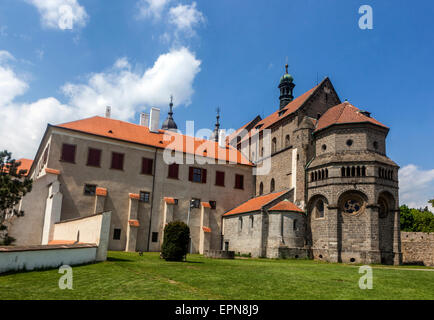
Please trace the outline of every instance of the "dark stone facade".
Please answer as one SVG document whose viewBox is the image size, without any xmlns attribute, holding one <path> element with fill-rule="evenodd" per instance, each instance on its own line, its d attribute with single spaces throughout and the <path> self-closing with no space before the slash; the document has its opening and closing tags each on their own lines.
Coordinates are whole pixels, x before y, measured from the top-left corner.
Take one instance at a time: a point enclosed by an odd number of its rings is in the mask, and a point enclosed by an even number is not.
<svg viewBox="0 0 434 320">
<path fill-rule="evenodd" d="M 399 220 L 398 183 L 398 165 L 386 156 L 386 139 L 389 129 L 372 121 L 359 121 L 334 123 L 317 131 L 317 123 L 328 110 L 341 103 L 330 81 L 327 77 L 313 91 L 304 103 L 295 111 L 276 121 L 269 127 L 273 143 L 271 157 L 271 170 L 269 174 L 256 177 L 256 196 L 279 190 L 292 190 L 293 197 L 287 198 L 305 211 L 302 239 L 292 243 L 284 240 L 281 219 L 273 219 L 273 214 L 265 212 L 259 213 L 254 226 L 261 229 L 250 231 L 250 235 L 234 235 L 236 229 L 233 217 L 225 218 L 225 239 L 230 239 L 230 248 L 243 253 L 250 253 L 254 256 L 311 258 L 334 262 L 400 264 L 402 260 Z M 251 236 L 256 233 L 262 237 L 262 242 Z M 242 150 L 252 158 L 252 150 Z M 262 149 L 264 143 L 260 138 L 258 147 Z M 370 117 L 370 113 L 358 110 L 365 116 Z M 260 158 L 256 162 L 259 167 L 264 159 Z"/>
</svg>

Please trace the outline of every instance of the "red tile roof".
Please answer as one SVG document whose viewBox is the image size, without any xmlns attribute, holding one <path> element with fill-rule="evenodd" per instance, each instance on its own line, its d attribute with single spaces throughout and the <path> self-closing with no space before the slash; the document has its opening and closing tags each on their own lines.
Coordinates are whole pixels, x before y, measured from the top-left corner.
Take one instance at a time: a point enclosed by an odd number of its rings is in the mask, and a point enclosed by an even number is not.
<svg viewBox="0 0 434 320">
<path fill-rule="evenodd" d="M 98 187 L 96 189 L 96 195 L 98 196 L 102 196 L 106 197 L 107 195 L 107 190 L 106 188 Z"/>
<path fill-rule="evenodd" d="M 25 175 L 26 176 L 28 175 L 30 168 L 33 162 L 34 161 L 30 159 L 20 158 L 22 159 L 17 159 L 16 162 L 20 162 L 20 166 L 18 166 L 17 171 L 18 172 L 21 170 L 27 170 L 27 171 Z M 4 172 L 8 172 L 9 171 L 8 168 L 5 167 L 4 170 Z"/>
<path fill-rule="evenodd" d="M 53 126 L 57 127 L 124 141 L 165 149 L 165 148 L 199 156 L 229 161 L 251 166 L 254 165 L 236 149 L 230 146 L 226 148 L 220 148 L 217 142 L 184 135 L 170 131 L 160 130 L 156 133 L 150 132 L 149 128 L 147 127 L 123 121 L 96 116 L 89 118 Z"/>
<path fill-rule="evenodd" d="M 315 91 L 321 84 L 319 84 L 313 88 L 298 97 L 285 106 L 282 110 L 278 110 L 267 117 L 260 121 L 256 124 L 254 129 L 251 130 L 248 135 L 247 135 L 241 140 L 243 141 L 265 129 L 271 127 L 273 124 L 298 110 L 308 99 Z M 255 128 L 262 125 L 260 128 L 257 129 Z"/>
<path fill-rule="evenodd" d="M 203 226 L 202 228 L 204 232 L 209 233 L 211 233 L 211 228 Z"/>
<path fill-rule="evenodd" d="M 45 168 L 45 172 L 48 173 L 54 174 L 56 175 L 60 175 L 60 170 L 53 169 L 49 168 Z"/>
<path fill-rule="evenodd" d="M 293 203 L 288 200 L 284 200 L 280 202 L 272 207 L 273 208 L 268 209 L 268 211 L 290 211 L 299 212 L 303 213 L 304 211 L 298 207 Z"/>
<path fill-rule="evenodd" d="M 206 208 L 211 208 L 211 204 L 210 206 L 209 202 L 201 202 L 201 205 Z"/>
<path fill-rule="evenodd" d="M 139 227 L 140 225 L 139 221 L 134 219 L 132 219 L 128 221 L 130 226 L 135 227 Z"/>
<path fill-rule="evenodd" d="M 280 196 L 287 192 L 287 190 L 279 192 L 273 193 L 272 193 L 257 197 L 251 199 L 243 203 L 237 207 L 225 213 L 224 216 L 226 216 L 236 214 L 244 213 L 261 210 L 262 207 L 268 203 L 274 200 Z"/>
<path fill-rule="evenodd" d="M 361 113 L 361 110 L 347 102 L 345 102 L 328 109 L 320 118 L 317 123 L 316 132 L 323 129 L 335 124 L 358 123 L 371 123 L 385 128 L 389 128 L 373 118 Z"/>
<path fill-rule="evenodd" d="M 164 197 L 164 201 L 168 204 L 175 204 L 175 199 L 171 197 Z"/>
<path fill-rule="evenodd" d="M 129 193 L 129 198 L 132 199 L 138 200 L 140 199 L 140 195 L 139 194 Z"/>
</svg>

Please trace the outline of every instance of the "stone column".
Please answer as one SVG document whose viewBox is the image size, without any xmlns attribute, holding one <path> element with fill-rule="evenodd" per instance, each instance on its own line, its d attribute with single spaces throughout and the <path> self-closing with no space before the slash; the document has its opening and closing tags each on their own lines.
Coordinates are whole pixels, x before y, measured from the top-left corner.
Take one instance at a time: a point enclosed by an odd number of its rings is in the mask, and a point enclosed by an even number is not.
<svg viewBox="0 0 434 320">
<path fill-rule="evenodd" d="M 334 204 L 328 206 L 327 215 L 328 242 L 328 254 L 327 261 L 332 262 L 340 262 L 341 258 L 340 257 L 340 252 L 341 248 L 340 248 L 342 240 L 342 235 L 341 226 L 339 225 L 338 212 L 338 206 Z"/>
<path fill-rule="evenodd" d="M 379 207 L 374 204 L 372 205 L 368 205 L 366 209 L 367 210 L 368 224 L 369 229 L 366 235 L 368 238 L 368 246 L 367 251 L 368 249 L 367 263 L 381 263 L 380 241 L 379 230 Z"/>
<path fill-rule="evenodd" d="M 127 235 L 126 246 L 125 251 L 132 252 L 136 252 L 137 230 L 140 225 L 137 217 L 138 211 L 138 207 L 139 195 L 129 193 L 129 209 L 128 216 Z"/>
<path fill-rule="evenodd" d="M 48 196 L 46 200 L 46 206 L 45 210 L 44 223 L 42 235 L 42 240 L 41 244 L 46 245 L 53 238 L 54 226 L 55 223 L 60 221 L 62 202 L 63 196 L 60 190 L 60 183 L 57 179 L 50 184 L 49 189 Z"/>
<path fill-rule="evenodd" d="M 398 210 L 400 209 L 394 210 L 394 226 L 393 243 L 394 263 L 394 265 L 398 265 L 402 264 L 401 240 L 400 231 L 400 210 Z"/>
</svg>

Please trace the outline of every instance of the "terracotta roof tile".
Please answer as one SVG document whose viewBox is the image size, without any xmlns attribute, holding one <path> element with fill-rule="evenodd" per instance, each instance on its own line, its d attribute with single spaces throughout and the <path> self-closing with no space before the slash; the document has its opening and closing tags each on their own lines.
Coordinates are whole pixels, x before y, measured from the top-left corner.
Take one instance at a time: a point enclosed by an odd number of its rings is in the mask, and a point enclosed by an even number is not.
<svg viewBox="0 0 434 320">
<path fill-rule="evenodd" d="M 362 113 L 360 109 L 359 109 L 347 102 L 345 102 L 328 109 L 321 117 L 317 123 L 316 132 L 323 129 L 335 124 L 358 123 L 371 123 L 385 128 L 389 128 L 377 120 Z"/>
<path fill-rule="evenodd" d="M 22 159 L 17 159 L 16 161 L 21 163 L 19 167 L 18 165 L 17 172 L 19 172 L 21 170 L 27 170 L 27 173 L 24 175 L 27 176 L 28 175 L 30 168 L 33 162 L 34 161 L 30 159 L 20 158 Z M 8 169 L 6 168 L 3 169 L 5 170 L 3 171 L 8 172 Z"/>
<path fill-rule="evenodd" d="M 140 199 L 140 195 L 139 194 L 129 193 L 129 198 L 132 199 L 138 200 Z"/>
<path fill-rule="evenodd" d="M 107 195 L 107 189 L 105 188 L 97 187 L 96 190 L 96 195 L 98 196 L 102 196 L 106 197 Z"/>
<path fill-rule="evenodd" d="M 209 233 L 211 233 L 211 228 L 203 226 L 202 228 L 204 232 Z"/>
<path fill-rule="evenodd" d="M 45 168 L 45 172 L 48 173 L 58 175 L 60 175 L 60 170 L 58 170 L 50 168 Z"/>
<path fill-rule="evenodd" d="M 321 84 L 319 84 L 313 88 L 298 97 L 292 101 L 281 110 L 278 110 L 262 120 L 258 122 L 255 126 L 255 128 L 250 131 L 248 135 L 247 135 L 241 140 L 243 141 L 265 129 L 270 128 L 273 124 L 298 110 L 308 99 Z M 257 126 L 261 126 L 260 128 L 256 129 Z M 286 111 L 283 113 L 281 112 Z"/>
<path fill-rule="evenodd" d="M 263 206 L 277 198 L 287 192 L 287 190 L 279 192 L 273 193 L 272 193 L 257 197 L 251 199 L 243 203 L 237 207 L 225 213 L 224 216 L 226 216 L 236 214 L 244 213 L 261 210 Z"/>
<path fill-rule="evenodd" d="M 135 227 L 139 227 L 140 225 L 139 221 L 135 219 L 132 219 L 128 221 L 130 226 Z"/>
<path fill-rule="evenodd" d="M 211 204 L 210 206 L 209 202 L 201 202 L 201 205 L 206 208 L 211 208 Z"/>
<path fill-rule="evenodd" d="M 272 207 L 273 208 L 267 209 L 270 211 L 290 211 L 299 212 L 303 213 L 304 211 L 298 207 L 293 203 L 288 200 L 284 200 L 280 202 Z"/>
<path fill-rule="evenodd" d="M 171 197 L 164 197 L 164 201 L 168 204 L 175 204 L 175 199 Z"/>
<path fill-rule="evenodd" d="M 67 129 L 129 142 L 155 147 L 162 149 L 166 148 L 182 152 L 219 160 L 223 160 L 251 166 L 253 164 L 236 149 L 230 146 L 226 148 L 220 148 L 217 142 L 184 135 L 175 132 L 160 130 L 156 133 L 150 132 L 149 128 L 147 127 L 123 121 L 96 116 L 89 118 L 53 126 L 55 127 Z"/>
</svg>

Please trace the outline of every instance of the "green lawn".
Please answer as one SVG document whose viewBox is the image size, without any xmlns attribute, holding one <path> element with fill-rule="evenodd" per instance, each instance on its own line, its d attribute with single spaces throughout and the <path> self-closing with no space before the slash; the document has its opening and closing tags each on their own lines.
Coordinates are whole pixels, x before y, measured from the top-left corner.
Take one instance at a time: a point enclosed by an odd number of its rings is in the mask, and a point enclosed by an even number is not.
<svg viewBox="0 0 434 320">
<path fill-rule="evenodd" d="M 396 269 L 387 269 L 382 266 L 374 267 L 373 290 L 361 290 L 358 286 L 359 276 L 358 267 L 340 264 L 331 264 L 308 260 L 286 260 L 244 259 L 228 260 L 208 259 L 198 255 L 188 255 L 188 262 L 169 262 L 159 259 L 159 253 L 145 253 L 141 257 L 137 253 L 109 252 L 108 262 L 73 267 L 73 290 L 59 290 L 58 285 L 59 278 L 63 275 L 56 270 L 25 272 L 0 276 L 0 299 L 178 299 L 349 299 L 434 299 L 434 271 L 420 271 L 403 266 Z"/>
</svg>

